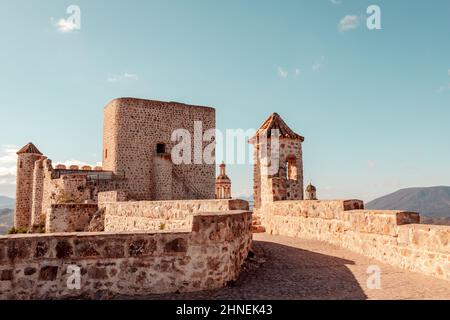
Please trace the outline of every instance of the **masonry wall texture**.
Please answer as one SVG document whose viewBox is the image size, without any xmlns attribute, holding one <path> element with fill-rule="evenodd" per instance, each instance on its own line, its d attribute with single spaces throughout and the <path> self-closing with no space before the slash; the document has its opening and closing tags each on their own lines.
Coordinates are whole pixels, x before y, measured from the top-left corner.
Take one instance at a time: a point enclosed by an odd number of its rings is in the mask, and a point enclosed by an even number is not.
<svg viewBox="0 0 450 320">
<path fill-rule="evenodd" d="M 171 139 L 174 131 L 178 129 L 186 130 L 190 133 L 189 141 L 185 141 L 191 146 L 188 150 L 198 149 L 200 145 L 201 157 L 205 147 L 212 141 L 203 141 L 203 134 L 210 129 L 215 129 L 215 112 L 213 108 L 188 105 L 179 103 L 126 98 L 114 100 L 106 106 L 104 114 L 104 132 L 103 169 L 126 175 L 120 189 L 127 191 L 129 199 L 134 200 L 194 199 L 214 199 L 215 169 L 215 164 L 194 163 L 194 154 L 191 154 L 192 164 L 172 165 L 174 174 L 170 174 L 169 170 L 160 159 L 156 159 L 158 143 L 164 145 L 164 153 L 170 154 L 172 149 L 178 142 Z M 168 182 L 172 181 L 172 186 L 164 184 L 165 192 L 158 192 L 159 184 L 163 174 L 168 174 Z M 199 145 L 194 140 L 196 122 L 201 125 L 199 132 Z M 163 172 L 156 171 L 154 167 L 163 168 Z"/>
<path fill-rule="evenodd" d="M 224 287 L 228 282 L 236 280 L 243 262 L 247 256 L 251 243 L 251 212 L 236 212 L 222 214 L 201 214 L 193 217 L 191 228 L 178 232 L 122 233 L 71 233 L 44 235 L 17 235 L 0 237 L 0 299 L 62 299 L 67 298 L 104 299 L 120 296 L 137 296 L 168 292 L 186 292 Z M 81 268 L 81 290 L 72 290 L 67 287 L 68 278 L 73 274 L 67 271 L 72 264 Z"/>
<path fill-rule="evenodd" d="M 444 226 L 420 225 L 420 218 L 418 213 L 395 211 L 384 211 L 354 210 L 362 207 L 362 201 L 284 201 L 274 202 L 261 209 L 259 213 L 263 220 L 263 224 L 268 233 L 323 241 L 328 242 L 392 265 L 444 279 L 450 280 L 450 227 Z"/>
<path fill-rule="evenodd" d="M 56 204 L 51 206 L 47 213 L 46 220 L 45 233 L 78 232 L 86 231 L 92 218 L 98 210 L 98 204 Z"/>
<path fill-rule="evenodd" d="M 155 201 L 147 202 L 143 201 L 135 202 L 119 202 L 99 203 L 100 207 L 105 209 L 105 231 L 113 232 L 152 230 L 174 230 L 186 228 L 192 223 L 192 217 L 201 212 L 213 212 L 224 213 L 236 210 L 249 210 L 249 205 L 247 201 L 241 200 L 222 199 L 218 200 L 194 200 L 172 201 Z"/>
<path fill-rule="evenodd" d="M 26 228 L 30 226 L 32 208 L 33 206 L 33 188 L 34 168 L 35 162 L 42 158 L 42 154 L 32 153 L 24 153 L 18 154 L 17 169 L 16 203 L 14 224 L 15 228 Z"/>
</svg>

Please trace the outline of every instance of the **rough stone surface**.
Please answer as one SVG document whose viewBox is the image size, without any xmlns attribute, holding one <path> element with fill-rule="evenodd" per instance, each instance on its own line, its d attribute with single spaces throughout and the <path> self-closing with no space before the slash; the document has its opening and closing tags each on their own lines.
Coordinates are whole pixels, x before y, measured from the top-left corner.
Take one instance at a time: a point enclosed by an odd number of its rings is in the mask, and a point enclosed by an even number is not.
<svg viewBox="0 0 450 320">
<path fill-rule="evenodd" d="M 269 234 L 286 236 L 325 241 L 371 257 L 392 265 L 444 279 L 450 280 L 450 227 L 444 226 L 419 225 L 420 216 L 416 213 L 397 211 L 383 211 L 355 210 L 363 204 L 359 201 L 282 201 L 270 203 L 259 210 L 263 220 L 263 224 Z"/>
<path fill-rule="evenodd" d="M 207 299 L 244 300 L 260 299 L 265 300 L 305 300 L 318 299 L 322 300 L 339 299 L 401 300 L 410 299 L 450 299 L 450 287 L 447 281 L 395 267 L 325 242 L 314 240 L 308 240 L 283 236 L 273 236 L 266 234 L 256 234 L 254 238 L 251 257 L 247 260 L 239 277 L 233 285 L 220 289 L 178 294 L 151 295 L 142 298 L 150 299 L 193 300 Z M 379 266 L 381 273 L 381 289 L 369 289 L 367 285 L 368 275 L 367 271 L 369 267 L 374 265 Z"/>
<path fill-rule="evenodd" d="M 51 206 L 47 213 L 46 222 L 46 233 L 71 232 L 81 232 L 86 230 L 95 213 L 98 211 L 98 204 L 57 204 Z"/>
<path fill-rule="evenodd" d="M 196 148 L 194 141 L 194 130 L 195 122 L 202 122 L 198 134 L 202 136 L 207 130 L 215 128 L 215 112 L 213 108 L 189 105 L 179 103 L 127 98 L 114 99 L 105 108 L 104 113 L 103 152 L 103 169 L 125 175 L 125 180 L 119 185 L 119 190 L 126 190 L 129 199 L 136 200 L 198 199 L 214 199 L 215 171 L 215 163 L 207 164 L 203 161 L 196 165 L 192 154 L 192 164 L 169 165 L 164 161 L 163 154 L 170 155 L 172 148 L 178 143 L 171 140 L 173 132 L 177 129 L 184 129 L 190 132 L 192 149 Z M 200 153 L 212 142 L 200 140 Z M 162 155 L 157 153 L 157 144 L 164 144 L 165 149 Z M 157 191 L 162 187 L 166 189 L 162 193 Z"/>
<path fill-rule="evenodd" d="M 171 292 L 186 292 L 223 287 L 228 283 L 237 279 L 243 263 L 251 246 L 252 237 L 251 228 L 251 212 L 245 211 L 218 213 L 204 213 L 194 216 L 189 229 L 175 231 L 119 233 L 62 233 L 35 235 L 12 235 L 0 237 L 0 251 L 5 250 L 11 254 L 0 263 L 0 299 L 59 299 L 68 298 L 105 299 L 120 296 L 139 296 L 147 294 Z M 72 264 L 81 268 L 81 290 L 72 290 L 68 288 L 67 283 L 70 275 L 67 271 Z"/>
<path fill-rule="evenodd" d="M 236 210 L 248 210 L 249 206 L 247 201 L 235 199 L 219 199 L 217 200 L 203 200 L 161 201 L 116 202 L 100 203 L 105 212 L 105 231 L 131 231 L 154 230 L 169 230 L 180 229 L 188 227 L 192 224 L 192 217 L 201 212 L 224 212 Z"/>
</svg>

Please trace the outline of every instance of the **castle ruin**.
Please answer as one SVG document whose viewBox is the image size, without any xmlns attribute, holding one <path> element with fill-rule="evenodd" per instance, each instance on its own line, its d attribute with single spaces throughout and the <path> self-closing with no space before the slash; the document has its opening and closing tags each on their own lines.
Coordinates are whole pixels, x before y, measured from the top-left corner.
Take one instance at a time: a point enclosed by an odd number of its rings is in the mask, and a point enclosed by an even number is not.
<svg viewBox="0 0 450 320">
<path fill-rule="evenodd" d="M 32 232 L 26 235 L 0 236 L 0 299 L 88 298 L 93 299 L 114 297 L 119 295 L 138 296 L 156 293 L 188 292 L 220 288 L 237 279 L 252 245 L 252 232 L 265 232 L 270 235 L 280 235 L 327 242 L 388 264 L 450 281 L 450 227 L 420 225 L 420 214 L 398 210 L 384 211 L 365 210 L 361 200 L 316 200 L 316 188 L 309 184 L 304 193 L 302 147 L 305 139 L 290 128 L 277 113 L 272 114 L 249 141 L 254 147 L 254 210 L 249 211 L 249 202 L 231 198 L 231 182 L 222 164 L 219 176 L 215 178 L 215 163 L 174 164 L 172 153 L 175 144 L 171 136 L 175 130 L 182 129 L 192 132 L 200 129 L 201 135 L 215 128 L 215 109 L 176 103 L 127 98 L 113 100 L 104 108 L 103 167 L 56 166 L 30 142 L 18 152 L 15 228 Z M 73 291 L 67 288 L 68 270 L 75 265 L 83 270 L 82 289 Z M 200 148 L 215 142 L 202 139 Z"/>
</svg>

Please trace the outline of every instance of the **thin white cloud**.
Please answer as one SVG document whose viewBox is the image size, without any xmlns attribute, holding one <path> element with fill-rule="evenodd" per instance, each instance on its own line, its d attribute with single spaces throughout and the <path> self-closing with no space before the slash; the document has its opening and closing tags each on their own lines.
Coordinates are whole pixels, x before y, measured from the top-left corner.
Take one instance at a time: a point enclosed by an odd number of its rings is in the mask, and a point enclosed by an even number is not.
<svg viewBox="0 0 450 320">
<path fill-rule="evenodd" d="M 330 0 L 330 1 L 333 5 L 337 5 L 342 3 L 342 1 L 336 0 Z"/>
<path fill-rule="evenodd" d="M 321 69 L 322 69 L 325 59 L 325 58 L 323 55 L 321 58 L 312 65 L 312 70 L 316 72 L 320 70 Z"/>
<path fill-rule="evenodd" d="M 443 85 L 440 86 L 437 90 L 438 93 L 442 93 L 447 91 L 450 90 L 450 82 L 449 84 Z"/>
<path fill-rule="evenodd" d="M 109 76 L 107 79 L 108 82 L 113 83 L 122 82 L 139 80 L 137 74 L 128 73 L 124 73 L 122 74 L 117 74 Z"/>
<path fill-rule="evenodd" d="M 0 185 L 11 185 L 15 184 L 16 180 L 16 171 L 17 157 L 16 153 L 20 148 L 16 146 L 12 145 L 2 145 L 0 153 Z"/>
<path fill-rule="evenodd" d="M 59 164 L 66 165 L 64 166 L 69 167 L 73 165 L 79 166 L 80 168 L 84 166 L 89 166 L 93 167 L 98 166 L 102 166 L 102 163 L 100 162 L 98 162 L 94 165 L 81 161 L 73 159 L 72 160 L 68 160 L 64 162 L 58 162 L 53 165 L 55 166 Z"/>
<path fill-rule="evenodd" d="M 369 160 L 368 163 L 369 168 L 374 168 L 376 166 L 376 162 L 372 160 Z"/>
<path fill-rule="evenodd" d="M 347 15 L 341 19 L 338 25 L 338 30 L 341 32 L 349 31 L 358 27 L 360 23 L 360 20 L 358 16 L 354 15 Z"/>
<path fill-rule="evenodd" d="M 70 33 L 76 30 L 78 30 L 78 28 L 76 24 L 68 19 L 67 20 L 63 18 L 56 20 L 53 18 L 51 18 L 51 21 L 58 31 L 62 33 Z"/>
<path fill-rule="evenodd" d="M 283 69 L 282 67 L 278 67 L 277 72 L 278 70 L 278 75 L 283 78 L 287 78 L 288 74 L 288 71 Z"/>
<path fill-rule="evenodd" d="M 301 70 L 299 69 L 295 69 L 295 76 L 297 76 L 301 75 Z"/>
</svg>

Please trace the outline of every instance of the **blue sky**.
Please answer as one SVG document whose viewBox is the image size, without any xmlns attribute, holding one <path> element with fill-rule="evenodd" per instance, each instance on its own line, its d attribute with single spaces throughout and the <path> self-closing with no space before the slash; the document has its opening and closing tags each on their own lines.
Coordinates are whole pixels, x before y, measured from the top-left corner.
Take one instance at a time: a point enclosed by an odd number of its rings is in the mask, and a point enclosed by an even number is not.
<svg viewBox="0 0 450 320">
<path fill-rule="evenodd" d="M 55 162 L 74 160 L 94 164 L 101 160 L 102 130 L 102 109 L 112 98 L 129 96 L 213 106 L 217 111 L 218 129 L 256 128 L 273 112 L 278 112 L 295 131 L 305 136 L 304 151 L 305 182 L 314 181 L 320 198 L 359 198 L 366 201 L 404 187 L 448 185 L 450 176 L 450 37 L 450 1 L 375 1 L 355 0 L 239 1 L 189 0 L 179 1 L 40 1 L 0 0 L 0 36 L 2 43 L 0 54 L 0 194 L 14 195 L 14 149 L 32 141 Z M 228 168 L 235 196 L 252 193 L 252 173 L 250 165 L 233 165 Z M 66 9 L 72 3 L 81 8 L 81 31 L 67 32 L 58 31 L 58 20 L 67 18 Z M 368 30 L 366 26 L 366 9 L 371 3 L 381 7 L 382 30 Z"/>
</svg>

